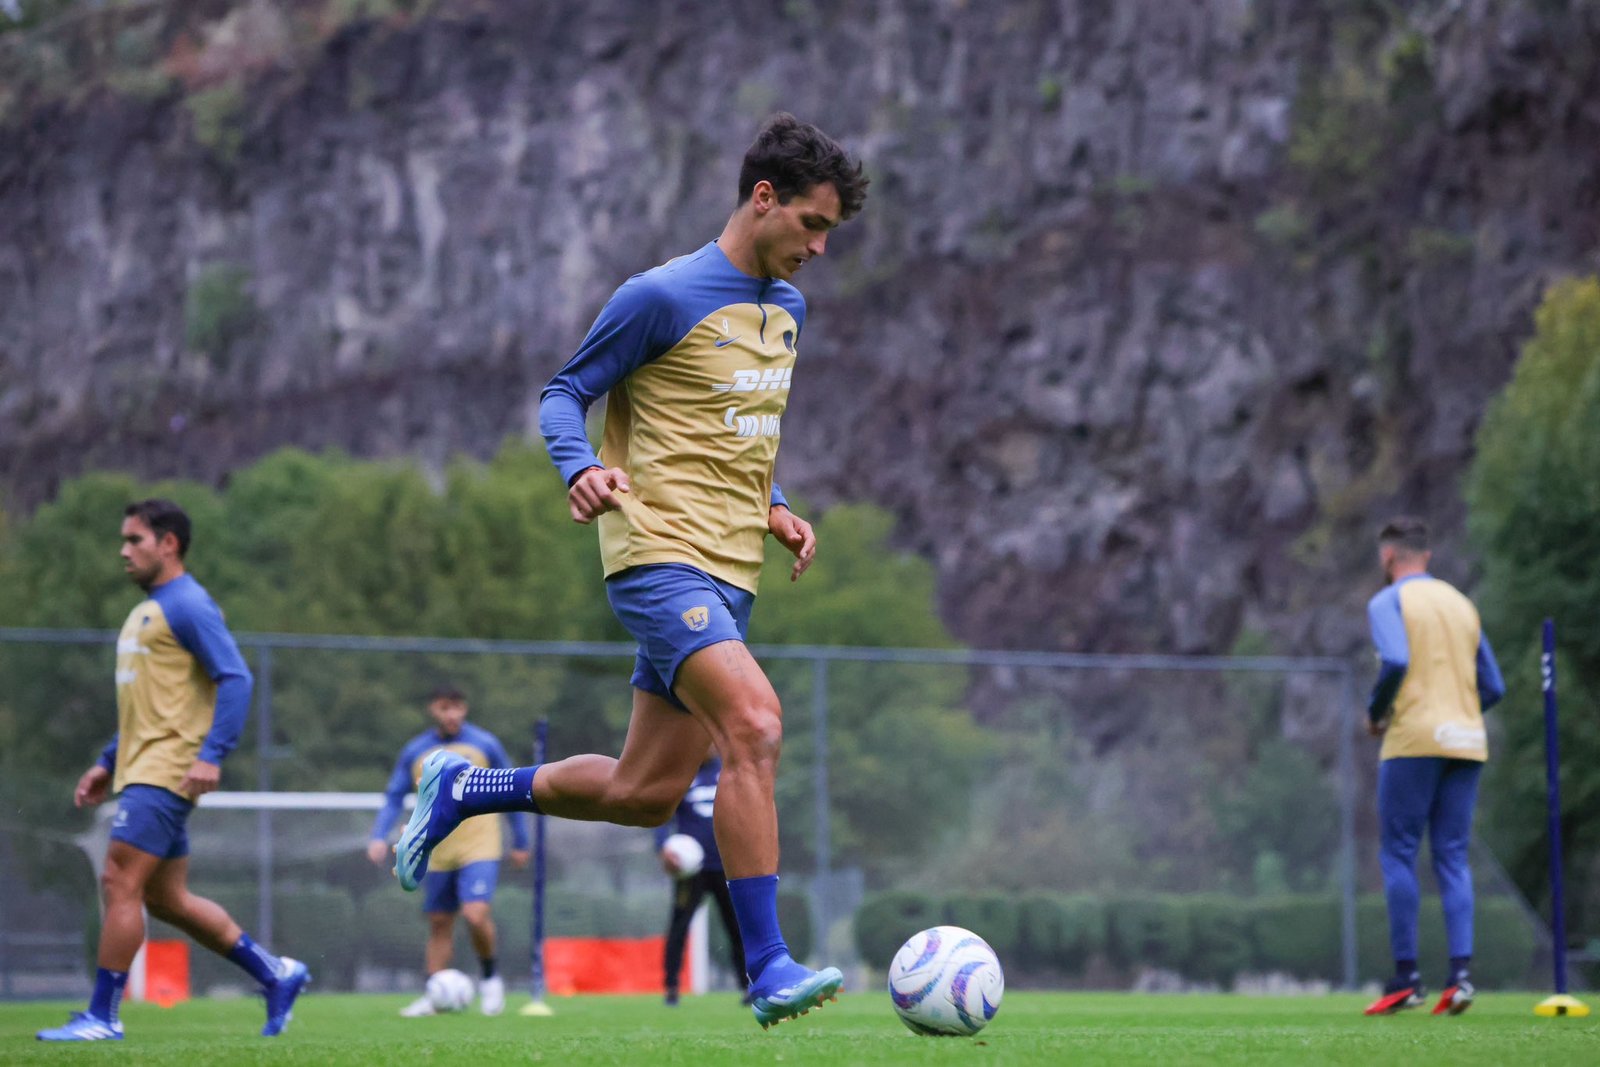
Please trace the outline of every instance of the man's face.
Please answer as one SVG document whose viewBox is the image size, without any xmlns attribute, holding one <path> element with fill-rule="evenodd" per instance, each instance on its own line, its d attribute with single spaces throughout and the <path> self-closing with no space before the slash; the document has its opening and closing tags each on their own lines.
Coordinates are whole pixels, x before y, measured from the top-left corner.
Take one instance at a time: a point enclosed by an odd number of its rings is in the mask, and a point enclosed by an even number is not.
<svg viewBox="0 0 1600 1067">
<path fill-rule="evenodd" d="M 832 182 L 822 182 L 799 194 L 792 196 L 787 203 L 780 203 L 770 183 L 758 182 L 752 196 L 758 207 L 755 248 L 759 271 L 764 276 L 787 281 L 812 257 L 824 254 L 829 233 L 842 221 L 841 200 Z"/>
<path fill-rule="evenodd" d="M 142 519 L 130 516 L 124 519 L 121 529 L 122 546 L 120 551 L 125 571 L 136 584 L 147 590 L 153 586 L 163 570 L 165 557 L 176 557 L 177 536 L 169 533 L 159 540 L 149 525 Z"/>
<path fill-rule="evenodd" d="M 467 706 L 464 701 L 441 699 L 431 701 L 428 707 L 429 713 L 443 736 L 452 737 L 459 733 L 467 715 Z"/>
</svg>

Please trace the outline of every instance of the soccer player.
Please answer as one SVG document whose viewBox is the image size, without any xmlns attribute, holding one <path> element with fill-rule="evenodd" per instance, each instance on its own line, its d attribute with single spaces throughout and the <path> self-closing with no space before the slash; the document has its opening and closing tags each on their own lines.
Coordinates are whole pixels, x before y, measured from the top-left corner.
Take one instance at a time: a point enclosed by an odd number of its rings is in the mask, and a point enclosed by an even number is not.
<svg viewBox="0 0 1600 1067">
<path fill-rule="evenodd" d="M 249 709 L 253 680 L 215 602 L 183 566 L 192 531 L 189 517 L 170 500 L 151 499 L 127 505 L 121 527 L 123 568 L 146 595 L 129 615 L 118 636 L 116 676 L 119 731 L 75 787 L 74 802 L 79 808 L 101 804 L 112 790 L 120 795 L 101 878 L 104 913 L 94 991 L 87 1011 L 75 1013 L 66 1025 L 36 1034 L 43 1041 L 121 1040 L 125 1033 L 117 1013 L 132 962 L 145 936 L 145 910 L 241 967 L 260 987 L 267 1001 L 263 1036 L 277 1036 L 290 1021 L 293 1004 L 311 978 L 305 963 L 272 954 L 252 940 L 219 904 L 191 893 L 187 884 L 189 843 L 185 824 L 199 797 L 218 788 L 221 763 L 237 743 Z"/>
<path fill-rule="evenodd" d="M 584 755 L 510 772 L 475 770 L 448 755 L 431 757 L 420 780 L 418 804 L 396 850 L 401 884 L 413 887 L 427 867 L 429 851 L 462 816 L 518 808 L 562 817 L 649 826 L 665 823 L 692 782 L 711 743 L 725 761 L 713 823 L 743 941 L 752 1010 L 763 1029 L 834 999 L 843 979 L 836 967 L 814 972 L 791 959 L 777 920 L 778 827 L 774 791 L 782 734 L 780 702 L 744 642 L 768 533 L 796 556 L 790 580 L 797 580 L 813 562 L 817 542 L 811 525 L 790 511 L 773 477 L 780 427 L 805 321 L 805 301 L 788 280 L 824 250 L 832 229 L 861 210 L 868 184 L 861 167 L 819 129 L 781 113 L 766 124 L 742 159 L 735 210 L 714 242 L 626 281 L 602 310 L 578 351 L 541 393 L 540 426 L 552 458 L 567 484 L 570 516 L 583 525 L 598 520 L 608 600 L 637 642 L 631 723 L 620 756 Z M 609 396 L 600 458 L 586 439 L 584 414 L 601 396 Z"/>
<path fill-rule="evenodd" d="M 679 999 L 679 982 L 686 939 L 692 918 L 708 892 L 715 899 L 731 945 L 732 968 L 742 991 L 747 987 L 744 964 L 744 951 L 713 828 L 714 805 L 721 768 L 721 759 L 712 754 L 702 765 L 673 818 L 655 831 L 655 844 L 666 872 L 675 879 L 672 908 L 664 953 L 666 1005 L 675 1006 Z M 683 877 L 673 856 L 663 848 L 672 833 L 684 834 L 696 840 L 705 851 L 701 869 L 693 875 Z"/>
<path fill-rule="evenodd" d="M 431 867 L 424 880 L 423 910 L 429 923 L 424 963 L 428 976 L 449 967 L 453 950 L 453 929 L 458 912 L 465 921 L 480 965 L 479 1005 L 483 1014 L 493 1016 L 503 1012 L 505 995 L 504 981 L 497 975 L 496 930 L 491 910 L 502 854 L 502 840 L 497 820 L 488 817 L 466 819 L 434 850 Z M 384 864 L 389 856 L 388 836 L 399 817 L 405 796 L 411 792 L 427 756 L 441 750 L 452 752 L 476 767 L 508 768 L 511 764 L 501 743 L 490 731 L 466 722 L 469 707 L 461 690 L 442 685 L 430 693 L 428 711 L 436 726 L 409 740 L 399 755 L 385 790 L 385 803 L 375 821 L 366 853 L 374 863 Z M 527 816 L 517 811 L 509 815 L 513 837 L 511 861 L 518 868 L 526 867 L 530 856 Z M 426 994 L 401 1010 L 402 1017 L 418 1017 L 436 1014 Z"/>
<path fill-rule="evenodd" d="M 1381 866 L 1385 883 L 1395 973 L 1366 1014 L 1389 1014 L 1425 1003 L 1425 992 L 1417 964 L 1418 884 L 1414 867 L 1421 836 L 1426 829 L 1444 915 L 1450 957 L 1448 983 L 1432 1012 L 1459 1014 L 1469 1007 L 1476 992 L 1467 975 L 1472 951 L 1474 898 L 1468 851 L 1479 776 L 1488 753 L 1482 712 L 1504 697 L 1504 683 L 1475 608 L 1464 595 L 1426 572 L 1431 555 L 1425 523 L 1404 516 L 1390 521 L 1379 534 L 1379 557 L 1388 585 L 1368 602 L 1369 623 L 1381 666 L 1368 708 L 1370 734 L 1382 738 L 1378 791 Z"/>
</svg>

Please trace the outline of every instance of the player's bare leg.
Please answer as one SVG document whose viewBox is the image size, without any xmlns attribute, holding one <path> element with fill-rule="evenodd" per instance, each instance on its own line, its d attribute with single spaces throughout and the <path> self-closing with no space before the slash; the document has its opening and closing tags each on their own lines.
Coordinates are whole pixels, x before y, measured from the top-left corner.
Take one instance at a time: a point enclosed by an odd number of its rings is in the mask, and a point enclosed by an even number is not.
<svg viewBox="0 0 1600 1067">
<path fill-rule="evenodd" d="M 707 752 L 711 740 L 702 724 L 661 697 L 635 688 L 630 723 L 620 757 L 580 755 L 542 765 L 533 781 L 533 797 L 540 811 L 552 816 L 589 821 L 607 821 L 624 825 L 657 826 L 665 823 L 687 791 Z"/>
<path fill-rule="evenodd" d="M 98 966 L 117 972 L 127 972 L 145 937 L 144 905 L 146 885 L 163 861 L 158 857 L 115 839 L 109 844 L 101 877 L 101 886 L 104 911 L 98 954 Z"/>
<path fill-rule="evenodd" d="M 744 946 L 751 1008 L 763 1028 L 805 1013 L 836 997 L 843 975 L 833 967 L 816 973 L 792 960 L 777 923 L 776 898 L 779 855 L 775 786 L 782 741 L 782 709 L 775 690 L 742 641 L 725 641 L 702 648 L 684 660 L 674 681 L 675 692 L 707 730 L 723 760 L 713 824 Z"/>
<path fill-rule="evenodd" d="M 428 925 L 428 934 L 425 946 L 425 970 L 429 976 L 449 967 L 453 953 L 453 932 L 456 913 L 448 912 L 427 912 L 426 917 Z"/>
</svg>

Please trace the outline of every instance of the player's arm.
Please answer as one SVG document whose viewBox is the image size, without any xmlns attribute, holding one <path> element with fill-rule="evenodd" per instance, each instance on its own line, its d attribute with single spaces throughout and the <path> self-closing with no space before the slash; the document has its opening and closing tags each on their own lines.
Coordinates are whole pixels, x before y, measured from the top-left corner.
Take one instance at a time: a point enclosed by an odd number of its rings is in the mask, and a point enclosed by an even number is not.
<svg viewBox="0 0 1600 1067">
<path fill-rule="evenodd" d="M 96 806 L 107 799 L 110 784 L 113 778 L 118 749 L 119 735 L 115 735 L 103 748 L 95 764 L 80 777 L 74 791 L 74 805 L 79 808 Z"/>
<path fill-rule="evenodd" d="M 1369 699 L 1368 709 L 1369 731 L 1375 735 L 1381 732 L 1409 667 L 1409 647 L 1397 589 L 1390 586 L 1373 597 L 1368 606 L 1369 628 L 1380 661 L 1379 674 Z"/>
<path fill-rule="evenodd" d="M 681 328 L 669 298 L 654 282 L 637 276 L 620 287 L 603 309 L 576 353 L 541 391 L 539 424 L 548 452 L 569 489 L 569 508 L 575 521 L 585 524 L 619 506 L 614 494 L 630 490 L 625 470 L 604 467 L 588 439 L 585 417 L 590 407 L 636 369 L 668 350 L 688 329 Z"/>
<path fill-rule="evenodd" d="M 212 726 L 203 741 L 196 761 L 179 784 L 177 791 L 193 799 L 219 788 L 221 763 L 237 745 L 247 718 L 253 690 L 253 677 L 216 604 L 207 597 L 196 601 L 177 601 L 166 607 L 169 623 L 180 645 L 193 656 L 217 686 Z"/>
<path fill-rule="evenodd" d="M 531 846 L 528 813 L 523 811 L 505 812 L 506 818 L 510 825 L 512 837 L 512 846 L 510 857 L 512 864 L 519 869 L 526 867 L 531 857 Z M 491 735 L 486 738 L 486 753 L 491 767 L 502 769 L 514 766 L 500 741 Z"/>
<path fill-rule="evenodd" d="M 411 745 L 407 745 L 396 762 L 384 790 L 384 803 L 376 815 L 367 846 L 367 855 L 373 863 L 381 865 L 386 863 L 388 858 L 388 838 L 403 811 L 404 797 L 413 790 L 411 769 L 414 757 Z"/>
<path fill-rule="evenodd" d="M 1505 684 L 1492 649 L 1485 635 L 1480 632 L 1480 639 L 1476 657 L 1476 676 L 1481 708 L 1486 711 L 1495 705 L 1505 696 L 1506 690 Z"/>
</svg>

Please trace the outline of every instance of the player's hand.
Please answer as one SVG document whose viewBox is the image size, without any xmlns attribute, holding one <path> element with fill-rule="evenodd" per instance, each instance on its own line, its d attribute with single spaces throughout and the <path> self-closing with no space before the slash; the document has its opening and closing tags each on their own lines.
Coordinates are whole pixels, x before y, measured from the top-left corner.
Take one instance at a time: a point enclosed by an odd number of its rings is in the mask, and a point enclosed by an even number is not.
<svg viewBox="0 0 1600 1067">
<path fill-rule="evenodd" d="M 518 849 L 514 848 L 510 850 L 509 856 L 512 866 L 517 869 L 524 869 L 528 866 L 531 859 L 531 851 L 527 849 Z"/>
<path fill-rule="evenodd" d="M 1375 722 L 1368 717 L 1366 727 L 1368 735 L 1374 738 L 1380 738 L 1384 736 L 1390 724 L 1390 716 L 1386 716 Z"/>
<path fill-rule="evenodd" d="M 769 530 L 775 538 L 793 553 L 797 559 L 791 573 L 791 582 L 796 581 L 809 567 L 814 560 L 816 549 L 816 538 L 812 525 L 795 514 L 782 504 L 769 507 L 768 518 Z"/>
<path fill-rule="evenodd" d="M 84 773 L 77 782 L 74 793 L 74 806 L 80 808 L 97 806 L 106 800 L 112 778 L 111 773 L 101 765 L 97 764 Z"/>
<path fill-rule="evenodd" d="M 388 862 L 390 853 L 389 847 L 385 841 L 381 839 L 374 838 L 368 842 L 366 853 L 369 860 L 375 865 L 384 866 Z"/>
<path fill-rule="evenodd" d="M 681 870 L 681 868 L 675 856 L 671 854 L 669 850 L 663 848 L 659 853 L 663 869 L 670 877 L 677 878 Z"/>
<path fill-rule="evenodd" d="M 617 510 L 620 506 L 615 494 L 629 492 L 631 485 L 625 472 L 619 468 L 607 468 L 591 467 L 582 472 L 572 484 L 568 493 L 569 510 L 574 520 L 581 524 L 588 524 L 605 512 Z"/>
<path fill-rule="evenodd" d="M 202 795 L 216 790 L 220 783 L 220 765 L 197 759 L 178 785 L 177 792 L 196 802 Z"/>
</svg>

